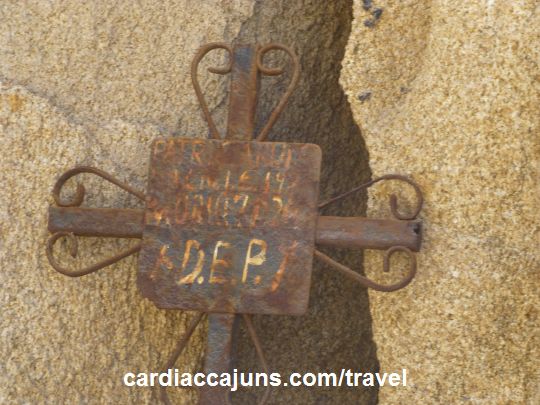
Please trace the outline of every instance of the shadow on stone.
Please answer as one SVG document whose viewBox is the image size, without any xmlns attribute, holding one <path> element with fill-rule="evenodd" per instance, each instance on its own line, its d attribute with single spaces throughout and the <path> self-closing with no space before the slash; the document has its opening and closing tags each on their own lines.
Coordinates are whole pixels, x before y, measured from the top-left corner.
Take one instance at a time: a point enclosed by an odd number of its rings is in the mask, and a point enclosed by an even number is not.
<svg viewBox="0 0 540 405">
<path fill-rule="evenodd" d="M 370 178 L 368 155 L 358 127 L 353 119 L 350 107 L 339 83 L 341 64 L 351 25 L 352 5 L 351 1 L 316 1 L 294 2 L 285 1 L 257 2 L 253 16 L 243 27 L 237 43 L 248 42 L 260 43 L 277 42 L 292 46 L 300 57 L 302 70 L 300 83 L 269 137 L 271 141 L 305 142 L 316 143 L 323 149 L 323 159 L 321 185 L 321 199 L 344 191 Z M 372 325 L 367 291 L 319 263 L 314 262 L 309 310 L 306 315 L 300 317 L 280 316 L 254 316 L 255 325 L 265 351 L 271 372 L 280 372 L 286 379 L 291 372 L 339 372 L 342 368 L 360 372 L 377 371 L 379 367 L 372 335 Z M 378 388 L 299 388 L 273 389 L 269 403 L 326 404 L 377 404 Z M 288 83 L 288 77 L 263 79 L 257 121 L 261 126 Z M 243 327 L 238 342 L 238 370 L 261 370 L 252 343 Z M 324 213 L 346 216 L 364 215 L 367 196 L 361 193 Z M 355 269 L 361 269 L 362 253 L 333 249 L 327 251 L 334 257 Z M 256 397 L 263 393 L 262 389 L 252 389 L 233 394 L 233 403 L 256 403 Z M 269 54 L 269 64 L 279 64 L 279 57 L 273 62 Z"/>
</svg>

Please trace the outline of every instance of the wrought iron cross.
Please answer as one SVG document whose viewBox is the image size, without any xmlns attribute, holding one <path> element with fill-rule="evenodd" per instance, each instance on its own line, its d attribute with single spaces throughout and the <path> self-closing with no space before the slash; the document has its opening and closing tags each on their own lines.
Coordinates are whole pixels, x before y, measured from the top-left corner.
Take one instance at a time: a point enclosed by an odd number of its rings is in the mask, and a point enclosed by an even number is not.
<svg viewBox="0 0 540 405">
<path fill-rule="evenodd" d="M 53 268 L 63 274 L 73 277 L 89 274 L 139 252 L 138 284 L 141 294 L 162 308 L 198 311 L 164 368 L 172 368 L 198 324 L 208 313 L 209 324 L 205 372 L 230 372 L 233 330 L 241 317 L 245 322 L 263 368 L 269 370 L 262 348 L 251 321 L 251 314 L 300 315 L 307 311 L 313 256 L 366 287 L 388 292 L 405 287 L 414 277 L 416 270 L 414 251 L 418 251 L 421 243 L 421 222 L 416 218 L 422 207 L 422 194 L 417 184 L 400 174 L 380 177 L 322 203 L 318 202 L 321 150 L 313 144 L 264 142 L 269 132 L 298 82 L 300 71 L 298 58 L 290 48 L 277 44 L 262 46 L 211 43 L 200 48 L 193 61 L 191 72 L 194 88 L 210 130 L 210 139 L 162 138 L 154 140 L 151 150 L 147 191 L 141 193 L 97 168 L 80 166 L 66 172 L 57 181 L 52 192 L 56 205 L 49 208 L 49 230 L 52 234 L 47 243 L 47 256 Z M 398 212 L 397 198 L 392 194 L 390 204 L 394 219 L 320 216 L 317 211 L 382 180 L 398 180 L 409 184 L 416 192 L 417 204 L 411 216 Z M 390 257 L 397 251 L 409 255 L 410 270 L 401 281 L 391 285 L 380 285 L 315 249 L 315 245 L 385 250 L 383 270 L 388 272 Z M 208 109 L 197 78 L 198 65 L 205 55 L 213 49 L 224 49 L 230 54 L 227 67 L 207 69 L 213 73 L 232 75 L 227 127 L 224 139 L 220 136 Z M 53 246 L 62 236 L 71 239 L 73 257 L 77 252 L 76 236 L 91 236 L 140 238 L 141 242 L 115 256 L 85 268 L 74 270 L 60 266 L 53 254 Z M 80 183 L 74 197 L 68 201 L 60 197 L 63 186 L 71 178 L 82 173 L 93 173 L 145 201 L 145 209 L 82 208 L 85 191 Z M 289 55 L 293 69 L 290 84 L 260 133 L 255 136 L 255 115 L 260 75 L 282 75 L 283 69 L 266 67 L 263 55 L 272 50 L 281 50 Z M 206 387 L 200 393 L 200 404 L 224 404 L 229 402 L 228 388 Z M 165 404 L 170 402 L 163 387 L 160 395 Z M 264 404 L 270 392 L 266 390 L 260 402 Z"/>
</svg>

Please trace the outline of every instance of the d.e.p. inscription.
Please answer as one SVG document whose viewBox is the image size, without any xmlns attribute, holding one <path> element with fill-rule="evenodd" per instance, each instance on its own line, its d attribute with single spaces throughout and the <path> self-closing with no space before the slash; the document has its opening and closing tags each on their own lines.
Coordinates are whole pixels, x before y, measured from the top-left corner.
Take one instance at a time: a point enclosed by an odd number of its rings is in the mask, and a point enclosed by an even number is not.
<svg viewBox="0 0 540 405">
<path fill-rule="evenodd" d="M 306 144 L 210 140 L 175 138 L 162 138 L 153 143 L 149 173 L 143 242 L 140 258 L 138 282 L 143 294 L 161 308 L 179 308 L 213 312 L 283 314 L 303 314 L 308 302 L 316 222 L 321 153 L 318 145 Z"/>
</svg>

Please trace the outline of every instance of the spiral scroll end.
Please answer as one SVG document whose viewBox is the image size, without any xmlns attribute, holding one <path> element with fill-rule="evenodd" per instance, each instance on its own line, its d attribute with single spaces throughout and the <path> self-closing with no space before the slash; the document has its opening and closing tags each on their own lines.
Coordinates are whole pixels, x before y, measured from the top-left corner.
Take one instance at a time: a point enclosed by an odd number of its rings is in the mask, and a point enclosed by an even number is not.
<svg viewBox="0 0 540 405">
<path fill-rule="evenodd" d="M 140 251 L 141 247 L 141 242 L 111 257 L 89 266 L 77 270 L 64 267 L 55 259 L 53 251 L 56 241 L 61 238 L 64 237 L 68 238 L 70 245 L 69 252 L 72 257 L 76 259 L 78 252 L 78 243 L 77 239 L 73 233 L 64 231 L 60 231 L 51 235 L 47 241 L 46 248 L 46 254 L 50 264 L 57 272 L 70 277 L 78 277 L 93 273 L 103 268 L 111 265 L 123 259 Z"/>
<path fill-rule="evenodd" d="M 60 190 L 61 186 L 57 191 L 56 187 L 53 191 L 52 195 L 55 202 L 58 206 L 63 207 L 78 207 L 83 203 L 86 191 L 84 185 L 80 183 L 77 183 L 76 191 L 73 197 L 69 200 L 63 200 L 60 196 Z"/>
</svg>

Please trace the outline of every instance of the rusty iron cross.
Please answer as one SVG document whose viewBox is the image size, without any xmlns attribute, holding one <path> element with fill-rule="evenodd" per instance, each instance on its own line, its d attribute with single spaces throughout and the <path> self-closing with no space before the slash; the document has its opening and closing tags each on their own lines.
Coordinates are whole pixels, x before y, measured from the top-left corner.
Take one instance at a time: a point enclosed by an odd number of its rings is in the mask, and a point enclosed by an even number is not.
<svg viewBox="0 0 540 405">
<path fill-rule="evenodd" d="M 251 314 L 300 315 L 307 311 L 313 256 L 366 287 L 388 292 L 404 288 L 413 278 L 417 269 L 414 253 L 421 248 L 421 222 L 416 219 L 422 207 L 422 194 L 416 183 L 400 175 L 382 176 L 322 203 L 318 202 L 321 150 L 313 144 L 264 142 L 299 80 L 300 64 L 293 50 L 278 44 L 262 46 L 212 43 L 201 47 L 193 60 L 191 74 L 194 88 L 210 130 L 210 139 L 160 138 L 152 142 L 147 189 L 143 194 L 95 167 L 80 166 L 66 172 L 57 180 L 52 193 L 57 206 L 50 206 L 48 229 L 52 234 L 47 243 L 47 255 L 52 267 L 61 273 L 73 277 L 89 274 L 139 252 L 138 286 L 142 295 L 162 308 L 198 311 L 163 370 L 172 368 L 198 324 L 208 313 L 209 327 L 204 372 L 229 373 L 233 354 L 233 332 L 239 320 L 244 319 L 262 367 L 267 371 L 268 367 L 261 344 L 251 321 Z M 319 210 L 382 180 L 399 180 L 413 187 L 418 202 L 411 216 L 398 212 L 397 198 L 392 194 L 390 204 L 394 219 L 375 219 L 318 215 Z M 315 249 L 315 245 L 384 250 L 383 271 L 389 271 L 390 256 L 399 251 L 409 255 L 409 271 L 398 283 L 382 286 Z M 227 126 L 224 140 L 220 135 L 212 118 L 197 78 L 198 66 L 206 54 L 215 49 L 225 49 L 229 54 L 229 64 L 224 67 L 207 69 L 213 73 L 232 75 Z M 77 254 L 77 236 L 137 238 L 142 241 L 115 256 L 85 268 L 74 270 L 62 266 L 53 256 L 53 246 L 58 239 L 65 237 L 71 240 L 72 256 Z M 75 196 L 68 200 L 60 198 L 62 188 L 69 179 L 81 173 L 90 173 L 101 177 L 145 202 L 145 209 L 82 208 L 85 188 L 79 183 Z M 259 134 L 255 136 L 255 116 L 260 75 L 281 75 L 284 69 L 265 66 L 264 55 L 273 50 L 283 51 L 291 58 L 292 72 L 289 86 Z M 200 404 L 224 404 L 230 401 L 228 387 L 204 387 L 200 394 Z M 163 386 L 159 395 L 166 404 L 170 402 Z M 259 403 L 264 403 L 270 394 L 267 388 Z"/>
</svg>

